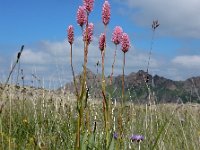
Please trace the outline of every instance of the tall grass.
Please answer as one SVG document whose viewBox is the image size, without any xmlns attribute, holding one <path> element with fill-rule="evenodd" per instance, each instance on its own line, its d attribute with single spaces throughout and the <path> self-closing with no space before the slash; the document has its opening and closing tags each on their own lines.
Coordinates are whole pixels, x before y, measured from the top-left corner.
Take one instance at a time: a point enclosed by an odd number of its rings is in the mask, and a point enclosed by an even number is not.
<svg viewBox="0 0 200 150">
<path fill-rule="evenodd" d="M 4 93 L 3 98 L 10 101 L 3 109 L 0 115 L 0 149 L 74 149 L 76 134 L 76 127 L 78 114 L 76 110 L 75 101 L 71 100 L 74 96 L 66 100 L 66 96 L 62 94 L 58 95 L 51 91 L 28 88 L 25 93 L 25 101 L 23 101 L 21 94 L 21 89 L 17 89 L 13 86 L 8 88 L 6 93 Z M 135 142 L 131 142 L 130 138 L 132 134 L 140 134 L 144 136 L 144 140 L 140 144 L 140 149 L 198 149 L 200 142 L 199 140 L 200 136 L 200 120 L 199 116 L 200 110 L 200 105 L 178 104 L 165 104 L 148 107 L 144 105 L 136 105 L 129 103 L 124 108 L 123 129 L 123 149 L 137 149 L 139 143 Z M 95 132 L 94 136 L 87 137 L 85 134 L 81 135 L 81 144 L 88 143 L 88 149 L 104 149 L 104 129 L 102 117 L 103 113 L 101 103 L 94 101 L 90 101 L 88 105 L 90 122 L 89 123 L 91 132 Z M 113 110 L 112 117 L 117 117 L 120 112 L 120 104 L 116 103 L 116 107 L 113 103 L 112 108 Z M 113 149 L 117 149 L 119 141 L 119 139 L 113 139 Z M 87 120 L 85 116 L 83 126 L 87 127 Z M 118 127 L 118 121 L 111 123 L 116 127 Z M 94 138 L 94 142 L 91 142 L 91 138 Z M 82 115 L 87 116 L 87 112 Z"/>
</svg>

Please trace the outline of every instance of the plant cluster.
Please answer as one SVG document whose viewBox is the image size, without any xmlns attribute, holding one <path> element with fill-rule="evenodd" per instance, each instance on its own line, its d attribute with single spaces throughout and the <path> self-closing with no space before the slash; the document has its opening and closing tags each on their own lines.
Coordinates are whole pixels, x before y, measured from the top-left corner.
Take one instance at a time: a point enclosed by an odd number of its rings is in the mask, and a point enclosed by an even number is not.
<svg viewBox="0 0 200 150">
<path fill-rule="evenodd" d="M 73 26 L 69 24 L 68 31 L 68 41 L 71 47 L 71 66 L 76 94 L 77 102 L 77 106 L 78 116 L 77 125 L 76 148 L 80 150 L 81 144 L 80 146 L 81 140 L 81 136 L 83 133 L 87 133 L 88 137 L 92 134 L 96 134 L 89 131 L 89 127 L 84 130 L 83 123 L 83 116 L 84 112 L 88 115 L 87 100 L 88 96 L 86 78 L 86 74 L 88 54 L 88 48 L 92 40 L 93 33 L 94 29 L 94 24 L 89 22 L 89 16 L 93 9 L 94 4 L 94 0 L 83 0 L 83 5 L 78 7 L 77 13 L 77 17 L 76 17 L 78 25 L 81 27 L 82 31 L 84 47 L 84 57 L 83 74 L 81 80 L 81 89 L 79 92 L 78 90 L 72 63 L 72 47 L 74 39 L 74 35 Z M 114 131 L 112 126 L 111 107 L 111 103 L 110 99 L 106 95 L 106 85 L 104 69 L 105 65 L 106 43 L 107 42 L 106 29 L 110 21 L 111 15 L 109 0 L 105 0 L 102 7 L 102 22 L 104 25 L 104 32 L 100 34 L 99 41 L 99 48 L 101 53 L 102 75 L 101 83 L 102 85 L 102 98 L 103 96 L 102 103 L 104 120 L 104 124 L 105 140 L 104 138 L 105 149 L 108 149 L 110 147 L 113 137 L 112 135 Z M 112 36 L 112 41 L 116 46 L 114 56 L 114 60 L 112 66 L 112 71 L 110 80 L 110 84 L 112 84 L 112 78 L 114 70 L 115 59 L 116 57 L 117 45 L 121 44 L 121 49 L 124 54 L 123 64 L 122 89 L 121 110 L 118 116 L 119 127 L 118 128 L 120 135 L 120 142 L 122 146 L 123 131 L 122 118 L 123 113 L 124 91 L 124 75 L 125 59 L 125 55 L 128 51 L 130 47 L 130 40 L 128 34 L 124 32 L 120 26 L 115 26 Z M 89 120 L 86 121 L 89 122 Z"/>
</svg>

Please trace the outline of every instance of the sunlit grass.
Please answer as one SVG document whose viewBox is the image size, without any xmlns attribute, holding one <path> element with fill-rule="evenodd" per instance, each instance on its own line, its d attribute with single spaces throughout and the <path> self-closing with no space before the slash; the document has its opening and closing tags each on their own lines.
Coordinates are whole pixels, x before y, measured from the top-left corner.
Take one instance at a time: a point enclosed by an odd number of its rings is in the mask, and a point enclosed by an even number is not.
<svg viewBox="0 0 200 150">
<path fill-rule="evenodd" d="M 9 101 L 3 109 L 0 117 L 0 149 L 74 149 L 75 143 L 77 118 L 76 103 L 67 95 L 62 94 L 58 95 L 51 91 L 29 89 L 25 94 L 24 99 L 21 99 L 19 91 L 14 88 L 10 88 L 5 94 L 3 98 Z M 140 149 L 198 149 L 200 142 L 199 140 L 200 136 L 200 120 L 199 116 L 200 110 L 200 106 L 193 104 L 165 104 L 148 106 L 144 105 L 135 105 L 132 103 L 127 103 L 124 109 L 124 113 L 122 117 L 123 129 L 123 149 L 138 149 L 138 142 L 131 142 L 130 138 L 132 134 L 139 134 L 144 136 L 144 140 L 140 142 Z M 91 147 L 95 149 L 103 149 L 104 137 L 103 115 L 102 104 L 100 101 L 94 101 L 90 100 L 88 105 L 89 113 L 89 126 L 90 131 L 86 130 L 87 121 L 88 121 L 86 113 L 84 114 L 83 123 L 84 128 L 83 133 L 92 133 L 95 127 L 95 123 L 96 121 L 95 142 Z M 117 119 L 120 108 L 120 104 L 117 103 L 112 105 L 112 118 L 113 116 L 112 128 L 118 128 L 118 123 Z M 119 139 L 114 139 L 115 150 L 117 147 L 117 143 L 120 143 Z M 82 134 L 81 139 L 83 140 L 84 134 Z"/>
</svg>

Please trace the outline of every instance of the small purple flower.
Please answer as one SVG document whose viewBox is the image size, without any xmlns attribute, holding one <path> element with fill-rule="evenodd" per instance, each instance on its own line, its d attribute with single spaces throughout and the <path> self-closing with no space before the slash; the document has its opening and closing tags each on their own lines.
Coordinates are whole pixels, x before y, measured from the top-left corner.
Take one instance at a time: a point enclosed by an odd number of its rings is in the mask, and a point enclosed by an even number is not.
<svg viewBox="0 0 200 150">
<path fill-rule="evenodd" d="M 141 135 L 132 135 L 130 139 L 133 143 L 135 140 L 136 142 L 140 142 L 144 140 L 144 137 Z"/>
<path fill-rule="evenodd" d="M 116 139 L 117 141 L 118 135 L 115 131 L 113 135 L 114 139 Z"/>
</svg>

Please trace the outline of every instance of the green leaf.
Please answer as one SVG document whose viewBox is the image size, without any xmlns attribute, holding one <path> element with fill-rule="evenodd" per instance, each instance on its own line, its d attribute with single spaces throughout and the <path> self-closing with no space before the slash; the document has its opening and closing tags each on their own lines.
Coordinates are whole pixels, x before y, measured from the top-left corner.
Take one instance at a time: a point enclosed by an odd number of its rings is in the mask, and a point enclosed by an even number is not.
<svg viewBox="0 0 200 150">
<path fill-rule="evenodd" d="M 95 137 L 93 133 L 89 135 L 89 138 L 88 147 L 91 149 L 95 147 Z"/>
<path fill-rule="evenodd" d="M 115 139 L 113 137 L 109 147 L 109 150 L 114 150 L 115 148 Z"/>
<path fill-rule="evenodd" d="M 87 132 L 85 132 L 81 141 L 81 150 L 87 150 L 88 143 L 87 139 L 88 135 Z"/>
</svg>

